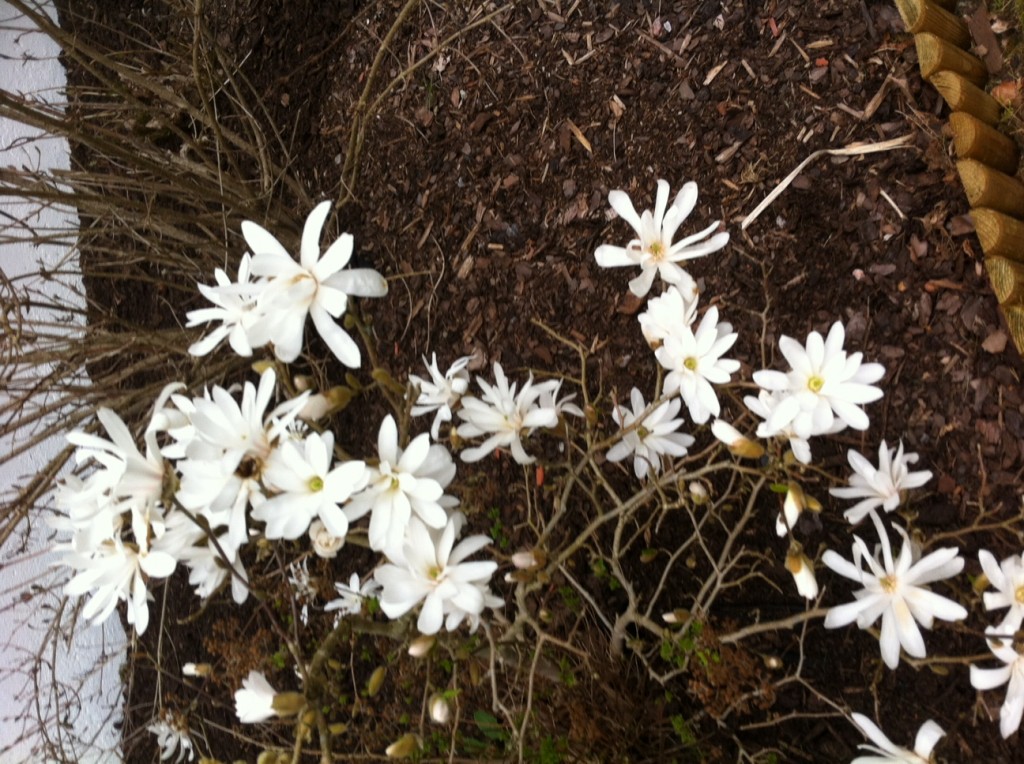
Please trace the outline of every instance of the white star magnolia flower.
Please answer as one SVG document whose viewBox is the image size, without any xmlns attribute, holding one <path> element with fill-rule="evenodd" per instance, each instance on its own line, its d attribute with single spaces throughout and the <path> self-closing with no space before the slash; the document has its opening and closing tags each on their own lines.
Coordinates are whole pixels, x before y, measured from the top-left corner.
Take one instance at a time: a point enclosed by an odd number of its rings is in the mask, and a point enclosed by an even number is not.
<svg viewBox="0 0 1024 764">
<path fill-rule="evenodd" d="M 116 537 L 102 542 L 91 557 L 73 551 L 64 562 L 80 572 L 65 585 L 65 593 L 70 596 L 79 596 L 92 591 L 91 597 L 82 612 L 83 616 L 94 624 L 104 622 L 115 609 L 119 601 L 125 600 L 127 604 L 127 621 L 135 626 L 136 634 L 143 635 L 149 624 L 147 577 L 164 578 L 172 574 L 177 564 L 175 558 L 165 552 L 151 551 L 145 546 L 145 537 L 137 544 L 126 544 Z M 57 551 L 68 549 L 58 545 Z"/>
<path fill-rule="evenodd" d="M 532 374 L 519 392 L 515 383 L 510 386 L 500 364 L 494 362 L 495 383 L 493 387 L 480 377 L 476 380 L 483 393 L 482 398 L 464 396 L 458 415 L 464 422 L 457 427 L 458 437 L 466 439 L 488 434 L 487 439 L 478 446 L 463 450 L 460 455 L 463 461 L 470 462 L 478 461 L 498 448 L 508 447 L 518 464 L 531 464 L 536 460 L 526 453 L 521 440 L 537 428 L 554 427 L 558 422 L 558 412 L 553 404 L 555 394 L 560 385 L 559 380 L 534 384 Z M 550 397 L 543 396 L 547 392 L 551 393 Z M 549 405 L 542 405 L 547 400 Z"/>
<path fill-rule="evenodd" d="M 146 449 L 144 456 L 139 450 L 134 438 L 123 420 L 112 410 L 104 408 L 97 409 L 97 416 L 111 440 L 80 431 L 68 433 L 67 440 L 78 447 L 75 456 L 77 464 L 92 462 L 100 467 L 84 481 L 77 478 L 66 485 L 58 493 L 58 499 L 68 508 L 73 530 L 80 531 L 78 548 L 87 552 L 93 547 L 83 545 L 87 537 L 97 542 L 110 537 L 110 520 L 121 512 L 131 511 L 131 525 L 136 538 L 162 535 L 163 529 L 163 494 L 165 483 L 174 471 L 162 456 L 157 440 L 158 424 L 163 420 L 160 413 L 171 395 L 180 385 L 173 383 L 165 386 L 157 398 L 144 438 Z"/>
<path fill-rule="evenodd" d="M 276 712 L 273 707 L 273 703 L 276 692 L 261 672 L 251 671 L 248 676 L 243 682 L 243 687 L 234 693 L 237 718 L 243 723 L 260 723 L 275 716 Z"/>
<path fill-rule="evenodd" d="M 782 394 L 771 392 L 761 389 L 757 397 L 745 396 L 743 400 L 748 409 L 763 420 L 756 429 L 756 436 L 762 438 L 786 438 L 791 451 L 796 459 L 803 464 L 811 464 L 812 456 L 808 439 L 799 437 L 794 431 L 791 426 L 787 426 L 776 432 L 770 431 L 766 423 L 771 417 L 774 409 L 783 398 Z M 840 431 L 845 428 L 845 424 L 838 420 L 828 432 L 819 434 L 828 434 Z"/>
<path fill-rule="evenodd" d="M 979 560 L 988 582 L 996 591 L 986 591 L 983 595 L 985 610 L 995 610 L 1008 607 L 1009 609 L 1000 628 L 1013 633 L 1024 618 L 1024 560 L 1021 555 L 1011 555 L 998 564 L 992 554 L 986 550 L 980 550 Z"/>
<path fill-rule="evenodd" d="M 946 733 L 934 720 L 927 720 L 921 727 L 916 735 L 914 747 L 912 751 L 894 744 L 870 718 L 858 713 L 851 713 L 852 720 L 875 745 L 863 744 L 857 747 L 879 755 L 861 756 L 854 759 L 850 764 L 932 764 L 932 751 L 937 743 Z"/>
<path fill-rule="evenodd" d="M 805 348 L 787 335 L 780 338 L 779 347 L 792 369 L 786 374 L 773 370 L 762 370 L 754 373 L 753 380 L 765 390 L 779 395 L 765 423 L 765 437 L 775 436 L 789 428 L 798 437 L 804 439 L 831 431 L 837 418 L 847 426 L 860 430 L 866 430 L 870 421 L 860 405 L 882 398 L 882 390 L 872 385 L 885 374 L 884 366 L 874 363 L 862 363 L 862 353 L 847 354 L 843 349 L 845 331 L 842 323 L 836 321 L 824 340 L 818 332 L 810 332 Z"/>
<path fill-rule="evenodd" d="M 692 327 L 697 315 L 698 298 L 696 293 L 685 294 L 675 285 L 670 285 L 661 295 L 650 300 L 645 311 L 639 314 L 638 318 L 645 341 L 656 350 L 667 336 L 677 331 L 680 326 Z"/>
<path fill-rule="evenodd" d="M 613 409 L 612 417 L 622 430 L 632 427 L 607 453 L 607 460 L 617 463 L 633 453 L 635 474 L 638 479 L 644 479 L 652 469 L 655 474 L 661 471 L 663 454 L 676 457 L 685 455 L 689 447 L 695 442 L 693 437 L 687 434 L 676 432 L 683 423 L 683 418 L 675 418 L 681 407 L 681 401 L 677 398 L 665 401 L 644 416 L 647 406 L 640 391 L 634 387 L 630 396 L 632 411 L 618 405 Z"/>
<path fill-rule="evenodd" d="M 902 440 L 897 449 L 890 449 L 883 439 L 879 448 L 879 465 L 877 469 L 860 453 L 852 449 L 848 451 L 848 460 L 855 473 L 849 477 L 849 487 L 829 489 L 830 495 L 848 499 L 858 498 L 862 500 L 844 512 L 844 516 L 852 525 L 861 521 L 870 510 L 880 507 L 889 512 L 895 510 L 902 501 L 901 492 L 924 485 L 933 476 L 931 471 L 910 472 L 907 465 L 917 463 L 919 456 L 915 453 L 904 454 Z"/>
<path fill-rule="evenodd" d="M 376 551 L 401 550 L 407 526 L 413 513 L 431 527 L 442 528 L 449 518 L 445 506 L 455 504 L 453 500 L 445 500 L 444 489 L 455 475 L 455 466 L 443 445 L 431 445 L 429 433 L 423 433 L 412 440 L 404 451 L 398 446 L 398 431 L 393 417 L 389 415 L 382 421 L 378 436 L 379 464 L 368 468 L 368 483 L 362 491 L 353 495 L 344 510 L 350 523 L 371 512 L 368 534 L 369 546 Z"/>
<path fill-rule="evenodd" d="M 275 450 L 305 403 L 308 392 L 283 403 L 269 413 L 265 413 L 275 391 L 276 375 L 272 368 L 261 374 L 258 389 L 250 382 L 245 383 L 240 404 L 225 388 L 214 387 L 207 397 L 191 400 L 193 411 L 190 418 L 195 431 L 186 449 L 187 457 L 177 463 L 182 478 L 176 497 L 186 509 L 203 513 L 214 527 L 228 525 L 232 546 L 238 547 L 249 541 L 245 508 L 258 506 L 264 499 L 261 477 Z"/>
<path fill-rule="evenodd" d="M 362 611 L 364 600 L 377 597 L 381 590 L 381 585 L 371 575 L 361 586 L 359 575 L 353 572 L 347 585 L 336 581 L 334 586 L 340 597 L 327 603 L 324 611 L 339 611 L 339 616 L 350 615 L 359 615 Z"/>
<path fill-rule="evenodd" d="M 307 531 L 312 520 L 318 517 L 333 536 L 344 539 L 348 531 L 348 520 L 341 506 L 355 493 L 365 487 L 370 476 L 363 461 L 348 461 L 337 464 L 332 468 L 334 437 L 331 432 L 320 434 L 313 432 L 306 436 L 301 452 L 295 442 L 285 442 L 270 461 L 264 473 L 264 483 L 278 493 L 265 501 L 252 511 L 252 518 L 266 523 L 265 534 L 268 539 L 295 539 Z"/>
<path fill-rule="evenodd" d="M 872 556 L 863 540 L 855 536 L 852 564 L 832 550 L 827 550 L 822 559 L 825 565 L 840 575 L 862 584 L 863 588 L 855 591 L 855 602 L 830 608 L 824 622 L 825 628 L 837 628 L 855 621 L 860 629 L 868 629 L 881 614 L 882 621 L 880 641 L 881 655 L 888 668 L 895 669 L 899 664 L 901 646 L 910 655 L 917 658 L 926 657 L 926 648 L 917 623 L 930 629 L 936 617 L 949 622 L 966 618 L 967 612 L 963 607 L 949 599 L 930 591 L 925 585 L 960 574 L 965 563 L 957 548 L 942 548 L 914 562 L 911 542 L 902 529 L 896 528 L 904 541 L 898 558 L 894 561 L 888 537 L 876 513 L 870 512 L 881 540 L 882 562 Z M 867 562 L 868 570 L 862 569 L 862 562 Z"/>
<path fill-rule="evenodd" d="M 669 207 L 669 183 L 659 179 L 654 212 L 648 210 L 639 216 L 625 191 L 617 190 L 609 191 L 609 204 L 634 230 L 638 237 L 630 242 L 625 248 L 606 244 L 596 248 L 595 259 L 601 267 L 641 266 L 642 274 L 629 283 L 630 292 L 641 298 L 647 295 L 657 274 L 668 283 L 678 285 L 683 292 L 695 292 L 694 280 L 678 263 L 720 250 L 728 243 L 729 234 L 724 232 L 712 235 L 719 225 L 718 220 L 703 231 L 673 243 L 673 239 L 680 225 L 694 209 L 699 194 L 694 182 L 686 182 Z"/>
<path fill-rule="evenodd" d="M 163 717 L 147 726 L 147 730 L 157 736 L 157 744 L 161 752 L 161 761 L 173 761 L 178 764 L 186 760 L 191 761 L 195 760 L 195 753 L 188 726 L 184 718 L 176 715 L 170 715 L 165 713 Z"/>
<path fill-rule="evenodd" d="M 1000 710 L 1000 731 L 1003 738 L 1007 738 L 1019 729 L 1024 709 L 1024 657 L 1014 645 L 1012 634 L 1020 628 L 1021 620 L 1016 618 L 1015 623 L 998 627 L 986 627 L 987 642 L 991 651 L 1004 665 L 998 668 L 990 669 L 981 668 L 975 665 L 970 666 L 970 679 L 972 686 L 979 690 L 989 690 L 1009 682 L 1004 702 Z"/>
<path fill-rule="evenodd" d="M 248 337 L 252 346 L 261 346 L 272 341 L 277 359 L 290 363 L 297 358 L 302 348 L 303 332 L 307 316 L 311 317 L 318 332 L 335 356 L 346 366 L 357 369 L 362 362 L 358 346 L 345 330 L 334 321 L 346 311 L 349 296 L 366 297 L 382 297 L 388 293 L 387 283 L 379 273 L 371 269 L 345 269 L 352 256 L 353 236 L 344 233 L 321 255 L 320 236 L 332 203 L 325 200 L 306 219 L 301 239 L 298 263 L 274 236 L 252 221 L 242 222 L 242 233 L 253 254 L 252 273 L 269 279 L 258 297 L 259 318 L 248 327 Z"/>
<path fill-rule="evenodd" d="M 690 416 L 694 423 L 703 424 L 712 416 L 720 415 L 720 405 L 712 384 L 728 384 L 731 374 L 740 368 L 739 361 L 720 357 L 734 345 L 738 336 L 727 322 L 718 323 L 718 310 L 713 305 L 704 315 L 695 333 L 689 326 L 681 326 L 665 337 L 662 346 L 655 351 L 655 355 L 660 364 L 669 371 L 664 383 L 664 390 L 667 395 L 679 394 L 687 404 Z"/>
<path fill-rule="evenodd" d="M 206 356 L 226 337 L 231 347 L 238 356 L 248 357 L 252 355 L 252 348 L 248 335 L 249 328 L 261 316 L 256 310 L 257 298 L 263 287 L 263 282 L 254 283 L 250 281 L 251 256 L 247 253 L 242 258 L 239 266 L 237 283 L 233 283 L 221 268 L 214 269 L 217 286 L 197 285 L 200 292 L 217 307 L 194 310 L 187 313 L 188 322 L 186 326 L 190 328 L 205 323 L 220 321 L 221 325 L 217 327 L 209 334 L 189 347 L 189 354 L 197 356 Z"/>
<path fill-rule="evenodd" d="M 212 542 L 195 544 L 183 550 L 180 555 L 181 562 L 189 568 L 189 584 L 195 587 L 196 595 L 204 600 L 215 592 L 225 580 L 229 578 L 233 601 L 237 604 L 243 604 L 249 595 L 247 574 L 239 555 L 239 547 L 232 544 L 228 533 L 216 537 L 224 556 Z M 227 564 L 239 574 L 236 576 L 227 570 Z"/>
<path fill-rule="evenodd" d="M 429 381 L 410 373 L 409 380 L 419 388 L 419 394 L 411 412 L 411 416 L 418 416 L 436 411 L 430 432 L 435 441 L 439 439 L 440 425 L 444 422 L 450 422 L 452 418 L 452 408 L 468 389 L 470 378 L 466 368 L 472 357 L 467 356 L 457 359 L 445 373 L 441 374 L 437 364 L 436 354 L 432 354 L 431 362 L 427 363 L 424 357 L 424 363 L 431 377 Z"/>
<path fill-rule="evenodd" d="M 436 634 L 444 624 L 451 632 L 468 618 L 474 631 L 484 607 L 497 608 L 503 602 L 489 592 L 487 582 L 498 566 L 494 561 L 463 562 L 468 557 L 490 543 L 491 539 L 482 535 L 468 537 L 453 548 L 459 522 L 455 517 L 448 522 L 436 540 L 422 522 L 414 517 L 409 525 L 401 557 L 401 564 L 384 564 L 373 575 L 383 588 L 380 597 L 381 609 L 392 619 L 399 618 L 422 602 L 416 628 L 423 634 Z"/>
<path fill-rule="evenodd" d="M 131 527 L 137 539 L 163 534 L 163 493 L 165 482 L 172 474 L 172 468 L 162 457 L 157 442 L 157 429 L 153 426 L 160 410 L 178 385 L 166 385 L 158 397 L 145 437 L 146 455 L 140 452 L 130 431 L 118 415 L 109 409 L 99 408 L 97 417 L 111 440 L 81 431 L 73 431 L 66 436 L 70 443 L 77 446 L 75 457 L 77 465 L 88 464 L 95 467 L 85 480 L 72 475 L 60 485 L 55 493 L 58 505 L 67 512 L 66 517 L 56 519 L 55 527 L 73 532 L 71 549 L 89 556 L 103 541 L 113 538 L 121 529 L 120 514 L 131 511 Z"/>
</svg>

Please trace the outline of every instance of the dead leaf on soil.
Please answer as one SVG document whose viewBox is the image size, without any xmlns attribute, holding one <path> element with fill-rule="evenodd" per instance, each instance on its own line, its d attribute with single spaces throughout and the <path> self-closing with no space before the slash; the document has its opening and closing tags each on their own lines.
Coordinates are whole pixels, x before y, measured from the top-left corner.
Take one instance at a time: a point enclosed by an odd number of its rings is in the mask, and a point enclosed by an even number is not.
<svg viewBox="0 0 1024 764">
<path fill-rule="evenodd" d="M 1002 353 L 1005 349 L 1008 341 L 1008 336 L 1001 328 L 988 335 L 982 343 L 982 347 L 986 352 L 994 354 Z"/>
</svg>

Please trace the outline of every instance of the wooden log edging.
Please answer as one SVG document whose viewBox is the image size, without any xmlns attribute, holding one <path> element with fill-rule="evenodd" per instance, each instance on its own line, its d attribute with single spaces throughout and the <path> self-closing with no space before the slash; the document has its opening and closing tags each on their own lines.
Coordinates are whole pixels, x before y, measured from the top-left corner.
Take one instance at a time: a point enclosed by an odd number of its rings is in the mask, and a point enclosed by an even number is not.
<svg viewBox="0 0 1024 764">
<path fill-rule="evenodd" d="M 986 272 L 1018 352 L 1024 355 L 1024 184 L 1016 177 L 1020 161 L 1019 147 L 1013 139 L 997 130 L 1004 108 L 984 89 L 990 78 L 985 64 L 968 50 L 971 40 L 965 20 L 955 14 L 956 0 L 893 0 L 908 30 L 914 35 L 922 76 L 935 87 L 952 111 L 949 118 L 958 170 L 971 210 L 976 232 L 985 255 Z"/>
</svg>

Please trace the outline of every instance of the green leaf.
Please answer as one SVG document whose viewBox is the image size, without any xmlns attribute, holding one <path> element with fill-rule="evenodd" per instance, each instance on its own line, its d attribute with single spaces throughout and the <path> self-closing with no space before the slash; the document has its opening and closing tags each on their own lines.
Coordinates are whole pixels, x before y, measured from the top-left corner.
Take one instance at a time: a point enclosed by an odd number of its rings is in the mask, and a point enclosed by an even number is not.
<svg viewBox="0 0 1024 764">
<path fill-rule="evenodd" d="M 496 717 L 488 712 L 481 710 L 476 710 L 473 715 L 474 720 L 477 726 L 483 735 L 489 739 L 505 743 L 508 739 L 508 733 L 504 730 Z"/>
</svg>

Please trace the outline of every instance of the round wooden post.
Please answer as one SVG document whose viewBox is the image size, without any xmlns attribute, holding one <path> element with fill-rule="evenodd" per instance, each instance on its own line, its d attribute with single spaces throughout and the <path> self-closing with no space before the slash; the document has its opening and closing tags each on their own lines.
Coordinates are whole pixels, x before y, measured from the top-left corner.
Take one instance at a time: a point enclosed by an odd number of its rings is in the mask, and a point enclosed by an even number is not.
<svg viewBox="0 0 1024 764">
<path fill-rule="evenodd" d="M 1024 307 L 1017 305 L 1004 306 L 1003 312 L 1010 334 L 1019 352 L 1024 352 Z"/>
<path fill-rule="evenodd" d="M 989 73 L 984 63 L 975 56 L 931 33 L 921 33 L 914 36 L 922 76 L 928 81 L 937 72 L 947 70 L 959 74 L 976 86 L 983 87 L 989 79 Z"/>
<path fill-rule="evenodd" d="M 895 0 L 897 8 L 909 32 L 915 34 L 926 32 L 936 35 L 958 47 L 966 49 L 970 45 L 971 39 L 968 28 L 964 20 L 934 3 L 927 0 Z"/>
<path fill-rule="evenodd" d="M 931 81 L 952 110 L 967 112 L 988 125 L 994 126 L 999 122 L 1002 112 L 1002 108 L 997 101 L 987 93 L 971 83 L 958 74 L 948 71 L 939 71 L 932 76 Z"/>
<path fill-rule="evenodd" d="M 1024 217 L 1024 185 L 1016 179 L 989 167 L 975 160 L 959 160 L 956 165 L 971 207 L 981 207 L 994 210 L 1019 218 Z"/>
<path fill-rule="evenodd" d="M 1024 222 L 992 209 L 972 209 L 971 216 L 975 225 L 975 229 L 986 256 L 991 258 L 998 257 L 1006 258 L 1024 263 Z"/>
<path fill-rule="evenodd" d="M 949 121 L 957 157 L 961 159 L 971 159 L 979 161 L 993 168 L 1009 175 L 1015 175 L 1019 164 L 1019 148 L 1014 140 L 965 112 L 953 112 L 950 116 Z"/>
<path fill-rule="evenodd" d="M 1017 262 L 1003 257 L 986 257 L 985 264 L 994 293 L 1001 305 L 1010 304 L 1019 304 L 1024 302 L 1024 263 Z"/>
</svg>

